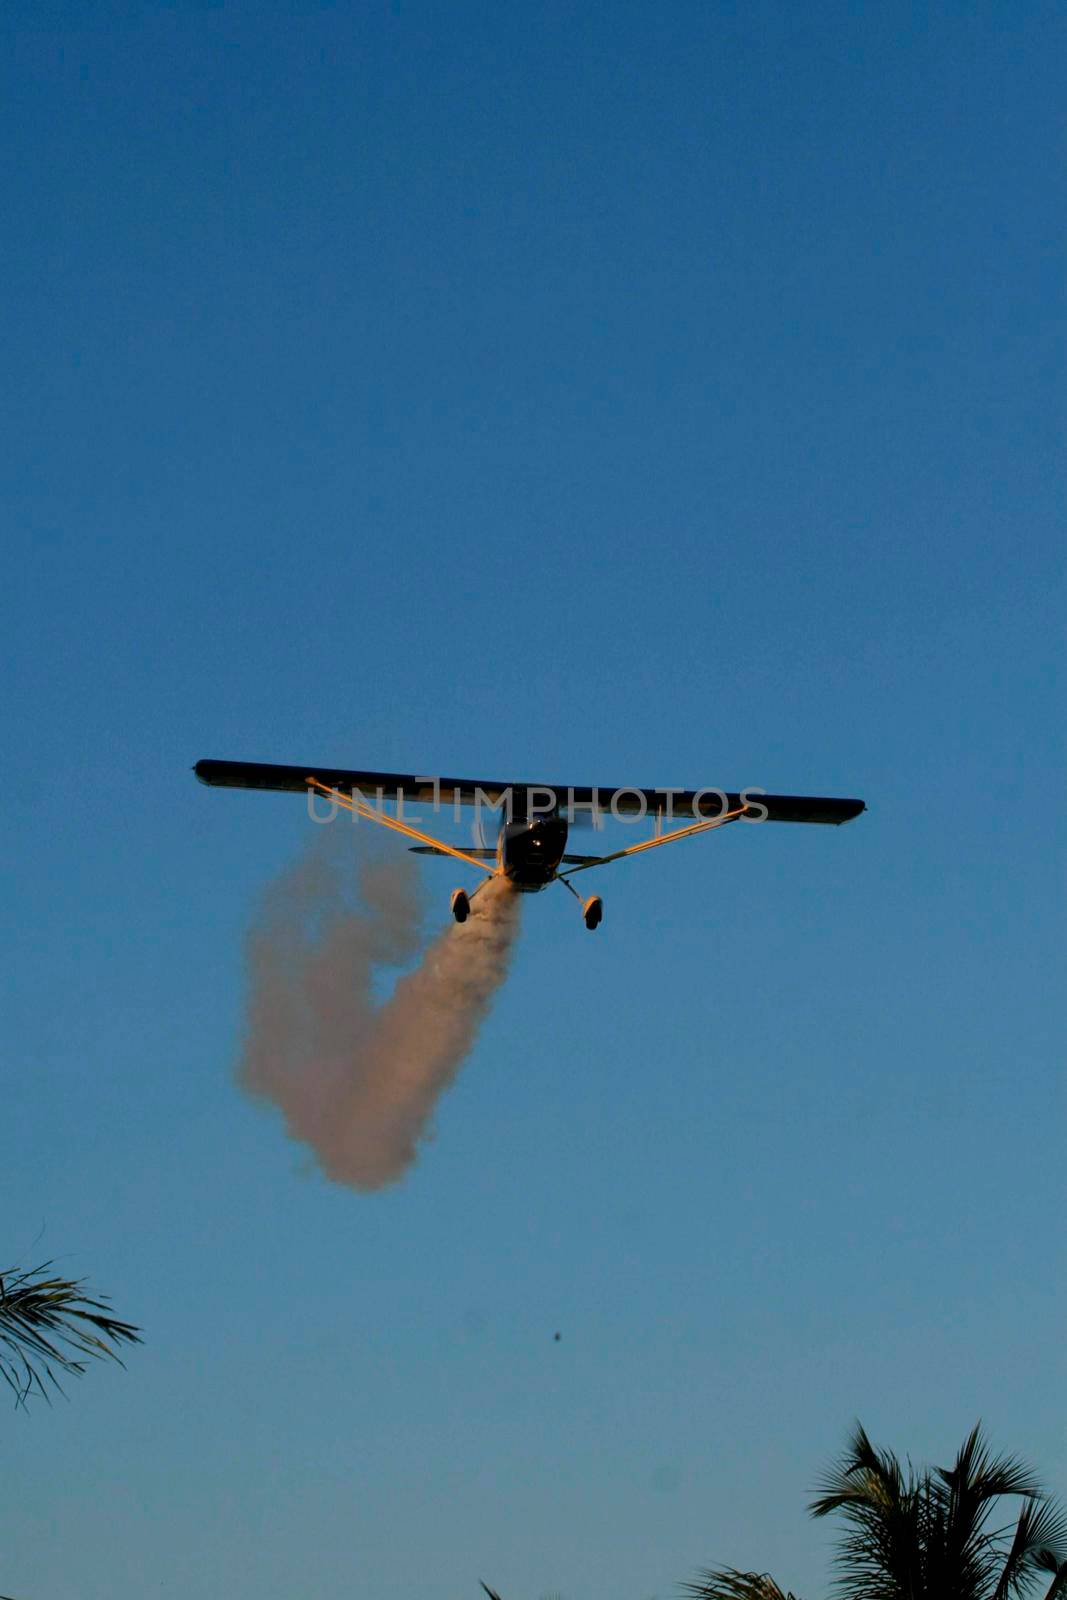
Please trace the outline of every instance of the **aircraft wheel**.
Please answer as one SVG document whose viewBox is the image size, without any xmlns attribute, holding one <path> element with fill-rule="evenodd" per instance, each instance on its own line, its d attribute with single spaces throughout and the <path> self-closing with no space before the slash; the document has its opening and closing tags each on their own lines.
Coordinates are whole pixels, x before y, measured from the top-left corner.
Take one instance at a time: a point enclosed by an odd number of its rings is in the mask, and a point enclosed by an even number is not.
<svg viewBox="0 0 1067 1600">
<path fill-rule="evenodd" d="M 467 892 L 462 889 L 458 889 L 453 892 L 451 899 L 451 912 L 456 922 L 462 924 L 467 920 L 470 912 L 470 901 Z"/>
<path fill-rule="evenodd" d="M 600 896 L 593 896 L 583 904 L 583 915 L 586 928 L 592 931 L 598 927 L 602 919 L 603 913 L 603 904 Z"/>
</svg>

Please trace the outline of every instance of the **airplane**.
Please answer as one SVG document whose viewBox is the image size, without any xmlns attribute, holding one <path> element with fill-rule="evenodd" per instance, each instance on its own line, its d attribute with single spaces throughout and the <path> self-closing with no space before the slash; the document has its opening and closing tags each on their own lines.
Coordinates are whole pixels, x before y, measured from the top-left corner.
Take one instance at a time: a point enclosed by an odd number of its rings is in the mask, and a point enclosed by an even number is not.
<svg viewBox="0 0 1067 1600">
<path fill-rule="evenodd" d="M 860 799 L 771 795 L 753 787 L 740 791 L 585 787 L 457 778 L 434 778 L 409 774 L 203 759 L 193 769 L 200 782 L 213 786 L 302 793 L 319 797 L 418 842 L 408 847 L 416 853 L 450 857 L 478 870 L 484 879 L 472 892 L 459 887 L 451 895 L 451 913 L 457 924 L 467 921 L 474 896 L 491 878 L 502 877 L 523 893 L 538 892 L 553 883 L 562 883 L 579 903 L 586 928 L 594 931 L 603 918 L 603 900 L 596 893 L 584 899 L 569 881 L 579 873 L 741 820 L 841 825 L 867 809 Z M 460 805 L 501 811 L 502 817 L 496 848 L 460 849 L 413 826 L 403 818 L 404 803 L 450 805 L 458 821 Z M 654 835 L 633 845 L 601 855 L 566 854 L 570 824 L 587 815 L 599 827 L 604 817 L 652 817 Z M 381 802 L 388 795 L 396 800 L 397 815 L 386 813 Z M 680 815 L 694 818 L 683 827 L 663 828 Z M 364 798 L 369 791 L 378 797 L 375 807 Z"/>
</svg>

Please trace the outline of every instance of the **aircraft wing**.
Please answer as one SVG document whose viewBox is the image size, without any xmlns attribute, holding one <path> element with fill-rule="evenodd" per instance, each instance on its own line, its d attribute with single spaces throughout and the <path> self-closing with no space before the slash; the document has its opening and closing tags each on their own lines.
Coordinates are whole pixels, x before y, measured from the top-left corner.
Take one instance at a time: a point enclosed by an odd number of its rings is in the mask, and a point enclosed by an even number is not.
<svg viewBox="0 0 1067 1600">
<path fill-rule="evenodd" d="M 711 787 L 699 790 L 602 786 L 588 787 L 535 782 L 443 777 L 304 765 L 285 765 L 203 759 L 193 768 L 200 782 L 214 786 L 306 793 L 311 779 L 318 785 L 350 794 L 356 789 L 368 800 L 376 800 L 379 789 L 386 800 L 400 798 L 406 803 L 497 806 L 510 789 L 517 803 L 526 794 L 541 811 L 554 804 L 582 815 L 595 807 L 606 815 L 636 816 L 645 813 L 652 817 L 666 806 L 669 794 L 673 818 L 679 821 L 695 817 L 717 817 L 723 812 L 722 791 Z M 859 815 L 866 807 L 861 799 L 763 794 L 753 786 L 742 793 L 725 791 L 726 811 L 764 808 L 770 821 L 839 825 Z"/>
<path fill-rule="evenodd" d="M 590 866 L 602 864 L 602 856 L 565 854 L 560 858 L 563 864 Z M 410 853 L 447 857 L 452 853 L 437 846 L 417 845 L 408 847 Z M 465 850 L 465 855 L 480 860 L 496 860 L 497 851 L 492 848 L 475 848 Z"/>
<path fill-rule="evenodd" d="M 453 853 L 439 846 L 423 845 L 408 846 L 410 853 L 448 857 Z M 497 853 L 495 848 L 467 848 L 464 853 L 469 858 L 475 858 L 479 860 L 495 860 Z"/>
</svg>

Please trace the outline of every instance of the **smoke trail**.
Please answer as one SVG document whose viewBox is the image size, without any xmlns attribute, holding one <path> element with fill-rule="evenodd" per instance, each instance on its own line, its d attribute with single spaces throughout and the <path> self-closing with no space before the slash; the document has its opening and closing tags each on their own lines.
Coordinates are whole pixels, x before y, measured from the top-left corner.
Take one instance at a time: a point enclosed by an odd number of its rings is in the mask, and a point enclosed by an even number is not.
<svg viewBox="0 0 1067 1600">
<path fill-rule="evenodd" d="M 469 921 L 446 928 L 425 951 L 417 968 L 397 981 L 390 999 L 376 1002 L 373 985 L 382 968 L 410 961 L 421 947 L 417 868 L 408 855 L 379 862 L 359 856 L 354 869 L 338 860 L 335 845 L 320 834 L 308 852 L 269 888 L 248 938 L 249 997 L 247 1034 L 238 1074 L 245 1088 L 280 1107 L 290 1136 L 309 1145 L 327 1177 L 360 1189 L 375 1190 L 399 1179 L 417 1155 L 417 1145 L 441 1093 L 452 1081 L 472 1045 L 495 991 L 505 977 L 518 924 L 517 894 L 504 879 L 491 879 L 472 902 Z"/>
</svg>

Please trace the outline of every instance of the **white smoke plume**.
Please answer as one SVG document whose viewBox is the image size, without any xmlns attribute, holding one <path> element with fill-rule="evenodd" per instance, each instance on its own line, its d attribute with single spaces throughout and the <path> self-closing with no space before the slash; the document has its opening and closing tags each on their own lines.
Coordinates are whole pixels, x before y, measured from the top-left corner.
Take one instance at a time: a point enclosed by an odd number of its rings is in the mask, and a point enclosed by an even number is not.
<svg viewBox="0 0 1067 1600">
<path fill-rule="evenodd" d="M 378 861 L 368 855 L 361 835 L 331 827 L 268 889 L 248 938 L 249 986 L 247 1032 L 238 1074 L 245 1088 L 280 1107 L 290 1136 L 308 1145 L 326 1176 L 360 1190 L 376 1190 L 398 1180 L 412 1163 L 440 1093 L 448 1087 L 471 1048 L 494 994 L 505 976 L 518 926 L 518 894 L 507 881 L 496 877 L 479 890 L 465 925 L 450 924 L 425 950 L 417 968 L 398 979 L 389 999 L 376 999 L 374 991 L 384 969 L 409 962 L 420 950 L 421 906 L 416 865 L 407 854 Z"/>
</svg>

